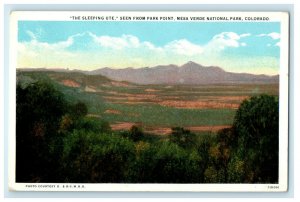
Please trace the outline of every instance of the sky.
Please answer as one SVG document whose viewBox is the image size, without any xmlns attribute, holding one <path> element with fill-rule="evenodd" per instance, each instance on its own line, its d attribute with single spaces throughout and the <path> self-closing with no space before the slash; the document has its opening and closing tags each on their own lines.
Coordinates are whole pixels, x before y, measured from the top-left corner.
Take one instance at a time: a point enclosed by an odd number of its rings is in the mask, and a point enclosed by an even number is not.
<svg viewBox="0 0 300 202">
<path fill-rule="evenodd" d="M 63 68 L 87 70 L 92 70 L 105 67 L 118 68 L 124 68 L 131 67 L 135 68 L 174 64 L 179 66 L 191 61 L 207 66 L 218 66 L 229 72 L 244 72 L 256 74 L 265 74 L 274 75 L 279 73 L 280 45 L 280 23 L 274 22 L 159 22 L 131 22 L 125 21 L 121 22 L 95 21 L 19 21 L 18 26 L 18 68 Z"/>
</svg>

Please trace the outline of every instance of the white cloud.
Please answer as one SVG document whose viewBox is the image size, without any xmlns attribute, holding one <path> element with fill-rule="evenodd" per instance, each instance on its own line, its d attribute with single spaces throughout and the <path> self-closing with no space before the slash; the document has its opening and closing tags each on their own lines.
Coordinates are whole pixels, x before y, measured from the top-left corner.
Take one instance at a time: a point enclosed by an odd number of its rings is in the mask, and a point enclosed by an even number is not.
<svg viewBox="0 0 300 202">
<path fill-rule="evenodd" d="M 18 45 L 18 53 L 23 55 L 25 54 L 30 57 L 37 57 L 38 55 L 37 53 L 26 46 L 26 44 L 20 43 Z"/>
<path fill-rule="evenodd" d="M 270 32 L 272 33 L 264 34 L 265 33 L 257 35 L 257 37 L 269 37 L 273 39 L 274 40 L 280 39 L 280 34 L 276 32 Z"/>
<path fill-rule="evenodd" d="M 273 46 L 277 47 L 275 46 L 280 47 L 280 41 L 274 44 L 269 43 L 265 46 L 270 47 L 275 47 Z"/>
<path fill-rule="evenodd" d="M 35 40 L 28 42 L 23 43 L 23 45 L 31 50 L 42 51 L 48 51 L 46 50 L 53 51 L 57 51 L 62 50 L 70 46 L 73 42 L 74 41 L 70 38 L 66 41 L 64 41 L 56 43 L 52 43 L 52 44 L 44 42 L 39 42 Z"/>
<path fill-rule="evenodd" d="M 249 33 L 245 33 L 240 35 L 241 38 L 246 37 L 248 37 L 252 35 Z"/>
<path fill-rule="evenodd" d="M 236 48 L 248 45 L 241 39 L 252 35 L 248 33 L 240 34 L 232 32 L 223 32 L 214 36 L 212 39 L 205 44 L 196 44 L 184 38 L 172 41 L 160 46 L 158 46 L 148 41 L 141 41 L 138 37 L 131 35 L 112 36 L 104 35 L 99 36 L 90 32 L 79 33 L 68 37 L 66 40 L 53 43 L 42 42 L 33 32 L 29 31 L 27 33 L 30 37 L 32 41 L 19 42 L 18 49 L 18 55 L 20 59 L 20 66 L 27 66 L 22 64 L 28 63 L 27 67 L 36 62 L 36 66 L 41 66 L 58 65 L 59 67 L 60 62 L 69 66 L 80 63 L 83 66 L 87 64 L 94 65 L 104 64 L 105 65 L 110 61 L 118 61 L 121 57 L 123 61 L 134 65 L 138 63 L 142 65 L 151 59 L 148 58 L 150 54 L 153 61 L 172 60 L 172 62 L 184 60 L 195 60 L 201 57 L 205 58 L 220 55 L 221 51 L 228 48 Z"/>
<path fill-rule="evenodd" d="M 79 51 L 81 46 L 87 46 L 92 50 L 96 50 L 108 48 L 114 50 L 118 51 L 129 48 L 144 51 L 148 51 L 167 52 L 180 55 L 184 55 L 188 56 L 199 55 L 206 51 L 209 51 L 209 49 L 223 50 L 227 47 L 233 47 L 246 46 L 247 44 L 243 42 L 240 43 L 239 41 L 242 37 L 246 37 L 252 35 L 248 33 L 239 35 L 233 32 L 223 32 L 214 36 L 211 41 L 208 42 L 208 44 L 202 46 L 191 42 L 186 39 L 181 39 L 172 41 L 163 46 L 156 46 L 150 42 L 146 41 L 140 41 L 138 37 L 131 35 L 123 35 L 119 37 L 108 36 L 106 35 L 98 36 L 94 33 L 88 32 L 81 33 L 74 35 L 68 37 L 67 40 L 54 43 L 40 42 L 37 39 L 36 35 L 32 31 L 27 31 L 27 34 L 31 37 L 31 41 L 27 42 L 22 42 L 18 44 L 24 46 L 20 51 L 24 50 L 26 51 L 39 52 L 56 51 L 60 52 L 64 51 L 69 51 L 72 52 L 72 45 L 76 45 L 77 42 L 79 42 Z M 91 40 L 86 39 L 90 37 Z M 69 50 L 66 48 L 70 48 Z"/>
<path fill-rule="evenodd" d="M 241 38 L 250 36 L 252 34 L 247 33 L 243 34 L 240 35 L 234 32 L 222 32 L 222 33 L 215 35 L 212 39 L 205 47 L 205 51 L 210 52 L 208 53 L 215 52 L 219 52 L 229 47 L 230 48 L 237 48 L 241 46 L 245 46 L 248 45 L 244 42 L 240 42 Z"/>
<path fill-rule="evenodd" d="M 37 38 L 35 34 L 31 31 L 27 30 L 26 32 L 27 34 L 31 39 L 32 40 L 36 40 Z"/>
<path fill-rule="evenodd" d="M 204 46 L 197 44 L 193 43 L 186 39 L 181 39 L 172 41 L 163 46 L 156 46 L 150 42 L 146 41 L 140 41 L 138 37 L 131 35 L 123 35 L 119 37 L 105 36 L 98 36 L 92 33 L 88 33 L 98 45 L 103 48 L 107 48 L 115 50 L 119 50 L 131 48 L 132 49 L 138 49 L 142 51 L 149 51 L 160 52 L 171 53 L 179 55 L 191 56 L 200 55 L 212 46 L 217 49 L 222 50 L 226 47 L 233 47 L 246 46 L 246 43 L 239 43 L 238 41 L 242 37 L 246 37 L 251 35 L 247 33 L 245 34 L 239 35 L 233 32 L 225 32 L 218 35 L 214 36 L 212 40 L 209 43 L 211 44 L 208 46 L 204 45 Z"/>
<path fill-rule="evenodd" d="M 137 47 L 139 46 L 139 40 L 137 37 L 129 35 L 123 35 L 120 37 L 103 36 L 99 36 L 99 37 L 93 34 L 91 34 L 91 35 L 98 44 L 103 47 L 115 49 L 119 49 Z"/>
<path fill-rule="evenodd" d="M 89 34 L 99 46 L 106 48 L 109 48 L 119 50 L 126 48 L 144 48 L 152 50 L 157 49 L 157 47 L 150 42 L 147 41 L 141 42 L 138 37 L 131 35 L 122 35 L 121 37 L 103 36 L 98 36 L 94 34 L 89 32 Z"/>
<path fill-rule="evenodd" d="M 72 57 L 76 55 L 66 49 L 71 46 L 74 42 L 75 38 L 80 35 L 75 35 L 68 37 L 68 39 L 67 40 L 54 43 L 40 42 L 34 33 L 30 31 L 27 31 L 27 34 L 31 37 L 31 41 L 21 42 L 18 43 L 18 55 L 20 62 L 20 66 L 25 66 L 29 65 L 26 63 L 32 64 L 39 63 L 35 65 L 38 66 L 41 64 L 45 65 L 49 64 L 45 61 L 49 60 L 49 58 L 53 58 L 54 60 L 61 61 L 65 59 L 65 57 Z M 26 64 L 22 64 L 25 60 Z"/>
<path fill-rule="evenodd" d="M 275 32 L 273 32 L 267 35 L 273 39 L 280 39 L 280 34 Z"/>
<path fill-rule="evenodd" d="M 39 42 L 36 37 L 32 32 L 28 31 L 28 35 L 30 36 L 32 40 L 28 42 L 23 42 L 18 44 L 22 46 L 23 46 L 24 51 L 26 51 L 26 49 L 24 49 L 24 47 L 28 48 L 32 50 L 60 50 L 68 47 L 72 45 L 74 41 L 74 38 L 79 35 L 75 35 L 71 36 L 65 41 L 62 41 L 55 43 Z"/>
<path fill-rule="evenodd" d="M 176 40 L 171 42 L 164 46 L 164 50 L 173 52 L 174 53 L 181 55 L 186 55 L 190 56 L 200 54 L 203 52 L 203 48 L 200 46 L 192 43 L 185 39 L 179 39 L 181 40 Z"/>
</svg>

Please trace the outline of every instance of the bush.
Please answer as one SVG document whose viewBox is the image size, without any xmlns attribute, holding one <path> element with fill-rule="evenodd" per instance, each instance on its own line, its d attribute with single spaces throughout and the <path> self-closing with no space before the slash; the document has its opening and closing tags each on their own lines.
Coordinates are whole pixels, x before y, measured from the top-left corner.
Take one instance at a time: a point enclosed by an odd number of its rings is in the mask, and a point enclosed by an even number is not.
<svg viewBox="0 0 300 202">
<path fill-rule="evenodd" d="M 86 105 L 82 102 L 77 102 L 76 104 L 70 107 L 70 113 L 71 117 L 75 120 L 79 119 L 87 115 L 88 110 Z"/>
<path fill-rule="evenodd" d="M 133 141 L 137 141 L 141 139 L 144 135 L 142 129 L 139 127 L 135 125 L 133 125 L 130 129 L 129 134 L 129 138 L 133 140 Z"/>
<path fill-rule="evenodd" d="M 233 126 L 237 134 L 238 144 L 237 150 L 235 153 L 238 159 L 243 159 L 246 175 L 245 182 L 253 182 L 274 183 L 278 182 L 278 169 L 279 135 L 279 108 L 278 97 L 266 95 L 262 95 L 253 97 L 249 100 L 243 102 L 237 112 L 235 117 Z M 236 165 L 233 161 L 232 165 Z"/>
<path fill-rule="evenodd" d="M 240 159 L 236 156 L 234 156 L 231 160 L 228 165 L 228 182 L 235 183 L 243 183 L 248 181 L 245 179 L 249 179 L 249 174 L 251 175 L 250 173 L 246 173 L 245 171 L 246 169 L 245 165 L 245 161 L 241 159 Z M 248 174 L 248 178 L 247 176 Z"/>
<path fill-rule="evenodd" d="M 146 146 L 143 150 L 139 150 L 139 155 L 133 167 L 130 180 L 133 182 L 148 183 L 193 183 L 201 181 L 201 175 L 203 172 L 200 167 L 201 161 L 199 157 L 196 152 L 187 152 L 182 148 L 173 143 L 163 142 L 156 145 Z"/>
<path fill-rule="evenodd" d="M 219 171 L 212 166 L 210 166 L 206 168 L 204 174 L 204 181 L 207 183 L 218 183 L 222 182 L 222 175 L 219 174 Z"/>
<path fill-rule="evenodd" d="M 201 181 L 199 182 L 204 182 L 204 172 L 207 167 L 211 164 L 210 149 L 216 141 L 215 136 L 213 136 L 210 134 L 208 135 L 203 135 L 199 136 L 198 140 L 196 143 L 196 148 L 197 154 L 201 160 L 200 168 L 199 172 L 202 171 L 201 176 Z"/>
<path fill-rule="evenodd" d="M 178 145 L 184 148 L 190 148 L 194 146 L 196 139 L 196 138 L 195 134 L 191 133 L 190 131 L 180 127 L 174 127 L 173 129 L 172 127 L 172 132 L 170 136 L 170 141 L 177 144 Z"/>
<path fill-rule="evenodd" d="M 244 101 L 240 106 L 236 113 L 233 126 L 232 128 L 224 129 L 219 131 L 216 137 L 216 141 L 210 146 L 208 151 L 209 155 L 209 160 L 204 174 L 205 182 L 219 182 L 242 183 L 274 183 L 278 182 L 278 137 L 278 119 L 279 113 L 278 98 L 273 96 L 263 95 L 260 96 L 256 96 Z"/>
<path fill-rule="evenodd" d="M 62 138 L 58 134 L 61 118 L 67 110 L 68 106 L 62 94 L 51 85 L 45 82 L 38 82 L 29 84 L 25 87 L 21 87 L 21 85 L 17 84 L 16 95 L 17 96 L 16 103 L 16 182 L 50 182 L 57 181 L 58 173 L 59 173 L 58 168 L 57 156 L 61 150 L 61 144 Z"/>
<path fill-rule="evenodd" d="M 103 133 L 98 133 L 82 130 L 76 130 L 65 138 L 63 156 L 65 179 L 66 182 L 81 183 L 106 183 L 111 182 L 117 183 L 126 182 L 127 176 L 129 172 L 129 167 L 135 157 L 135 148 L 133 143 L 119 136 Z"/>
<path fill-rule="evenodd" d="M 84 130 L 93 132 L 98 133 L 109 133 L 111 132 L 111 128 L 108 122 L 105 121 L 99 118 L 89 117 L 85 117 L 76 122 L 76 125 L 73 127 L 76 129 L 84 129 Z"/>
</svg>

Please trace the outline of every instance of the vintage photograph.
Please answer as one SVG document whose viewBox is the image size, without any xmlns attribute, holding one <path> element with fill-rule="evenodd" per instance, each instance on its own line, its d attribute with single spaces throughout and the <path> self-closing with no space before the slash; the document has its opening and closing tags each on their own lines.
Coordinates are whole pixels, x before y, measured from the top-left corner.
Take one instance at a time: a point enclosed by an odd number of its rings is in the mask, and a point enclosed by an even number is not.
<svg viewBox="0 0 300 202">
<path fill-rule="evenodd" d="M 266 191 L 285 191 L 287 184 L 287 149 L 288 127 L 287 123 L 288 67 L 288 13 L 175 12 L 58 12 L 50 14 L 46 12 L 13 12 L 12 17 L 14 65 L 16 81 L 15 132 L 12 136 L 12 187 L 16 190 L 28 190 L 44 188 L 48 191 L 55 189 L 70 190 L 88 190 L 88 186 L 96 190 L 98 185 L 140 185 L 149 191 L 144 185 L 176 184 L 192 186 L 201 185 L 196 190 L 214 189 L 215 184 L 221 192 L 220 185 L 238 187 L 248 186 Z"/>
</svg>

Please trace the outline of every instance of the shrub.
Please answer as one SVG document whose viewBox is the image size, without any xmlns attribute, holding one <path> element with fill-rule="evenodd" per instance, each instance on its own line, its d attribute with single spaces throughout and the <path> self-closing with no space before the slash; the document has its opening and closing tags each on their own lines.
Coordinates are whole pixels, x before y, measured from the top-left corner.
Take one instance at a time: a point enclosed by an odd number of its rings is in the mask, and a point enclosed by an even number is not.
<svg viewBox="0 0 300 202">
<path fill-rule="evenodd" d="M 133 140 L 133 141 L 137 141 L 141 139 L 144 135 L 142 129 L 139 127 L 135 125 L 133 125 L 130 129 L 129 134 L 129 138 Z"/>
<path fill-rule="evenodd" d="M 86 183 L 96 183 L 113 182 L 117 183 L 126 182 L 127 176 L 129 172 L 129 166 L 135 158 L 135 148 L 133 143 L 119 136 L 103 133 L 95 133 L 90 131 L 80 130 L 75 130 L 73 133 L 66 137 L 64 144 L 63 158 L 65 175 L 65 181 L 69 182 Z"/>
<path fill-rule="evenodd" d="M 88 110 L 86 105 L 84 104 L 86 103 L 81 102 L 77 102 L 76 104 L 70 107 L 70 113 L 73 119 L 80 119 L 80 118 L 85 116 L 86 115 L 87 115 Z"/>
<path fill-rule="evenodd" d="M 190 148 L 194 146 L 196 139 L 196 138 L 195 134 L 191 133 L 190 131 L 180 127 L 174 127 L 173 129 L 172 127 L 172 132 L 170 136 L 170 141 L 175 143 L 184 148 Z"/>
<path fill-rule="evenodd" d="M 17 85 L 16 93 L 17 97 L 16 102 L 16 182 L 44 182 L 57 181 L 58 173 L 57 155 L 60 154 L 62 137 L 57 134 L 60 126 L 60 120 L 67 110 L 68 106 L 62 94 L 51 85 L 48 83 L 39 81 L 28 85 L 24 87 Z"/>
<path fill-rule="evenodd" d="M 192 183 L 201 181 L 201 175 L 203 171 L 201 171 L 201 160 L 196 152 L 189 153 L 182 148 L 173 143 L 163 142 L 156 145 L 147 146 L 142 150 L 139 151 L 139 156 L 136 161 L 132 169 L 131 178 L 130 178 L 133 182 L 154 183 Z"/>
<path fill-rule="evenodd" d="M 245 172 L 247 173 L 245 181 L 248 182 L 255 182 L 274 183 L 278 182 L 278 160 L 279 144 L 279 108 L 278 97 L 266 95 L 259 96 L 255 96 L 250 99 L 243 102 L 237 112 L 235 117 L 233 126 L 237 133 L 238 145 L 236 153 L 237 157 L 245 162 Z"/>
</svg>

